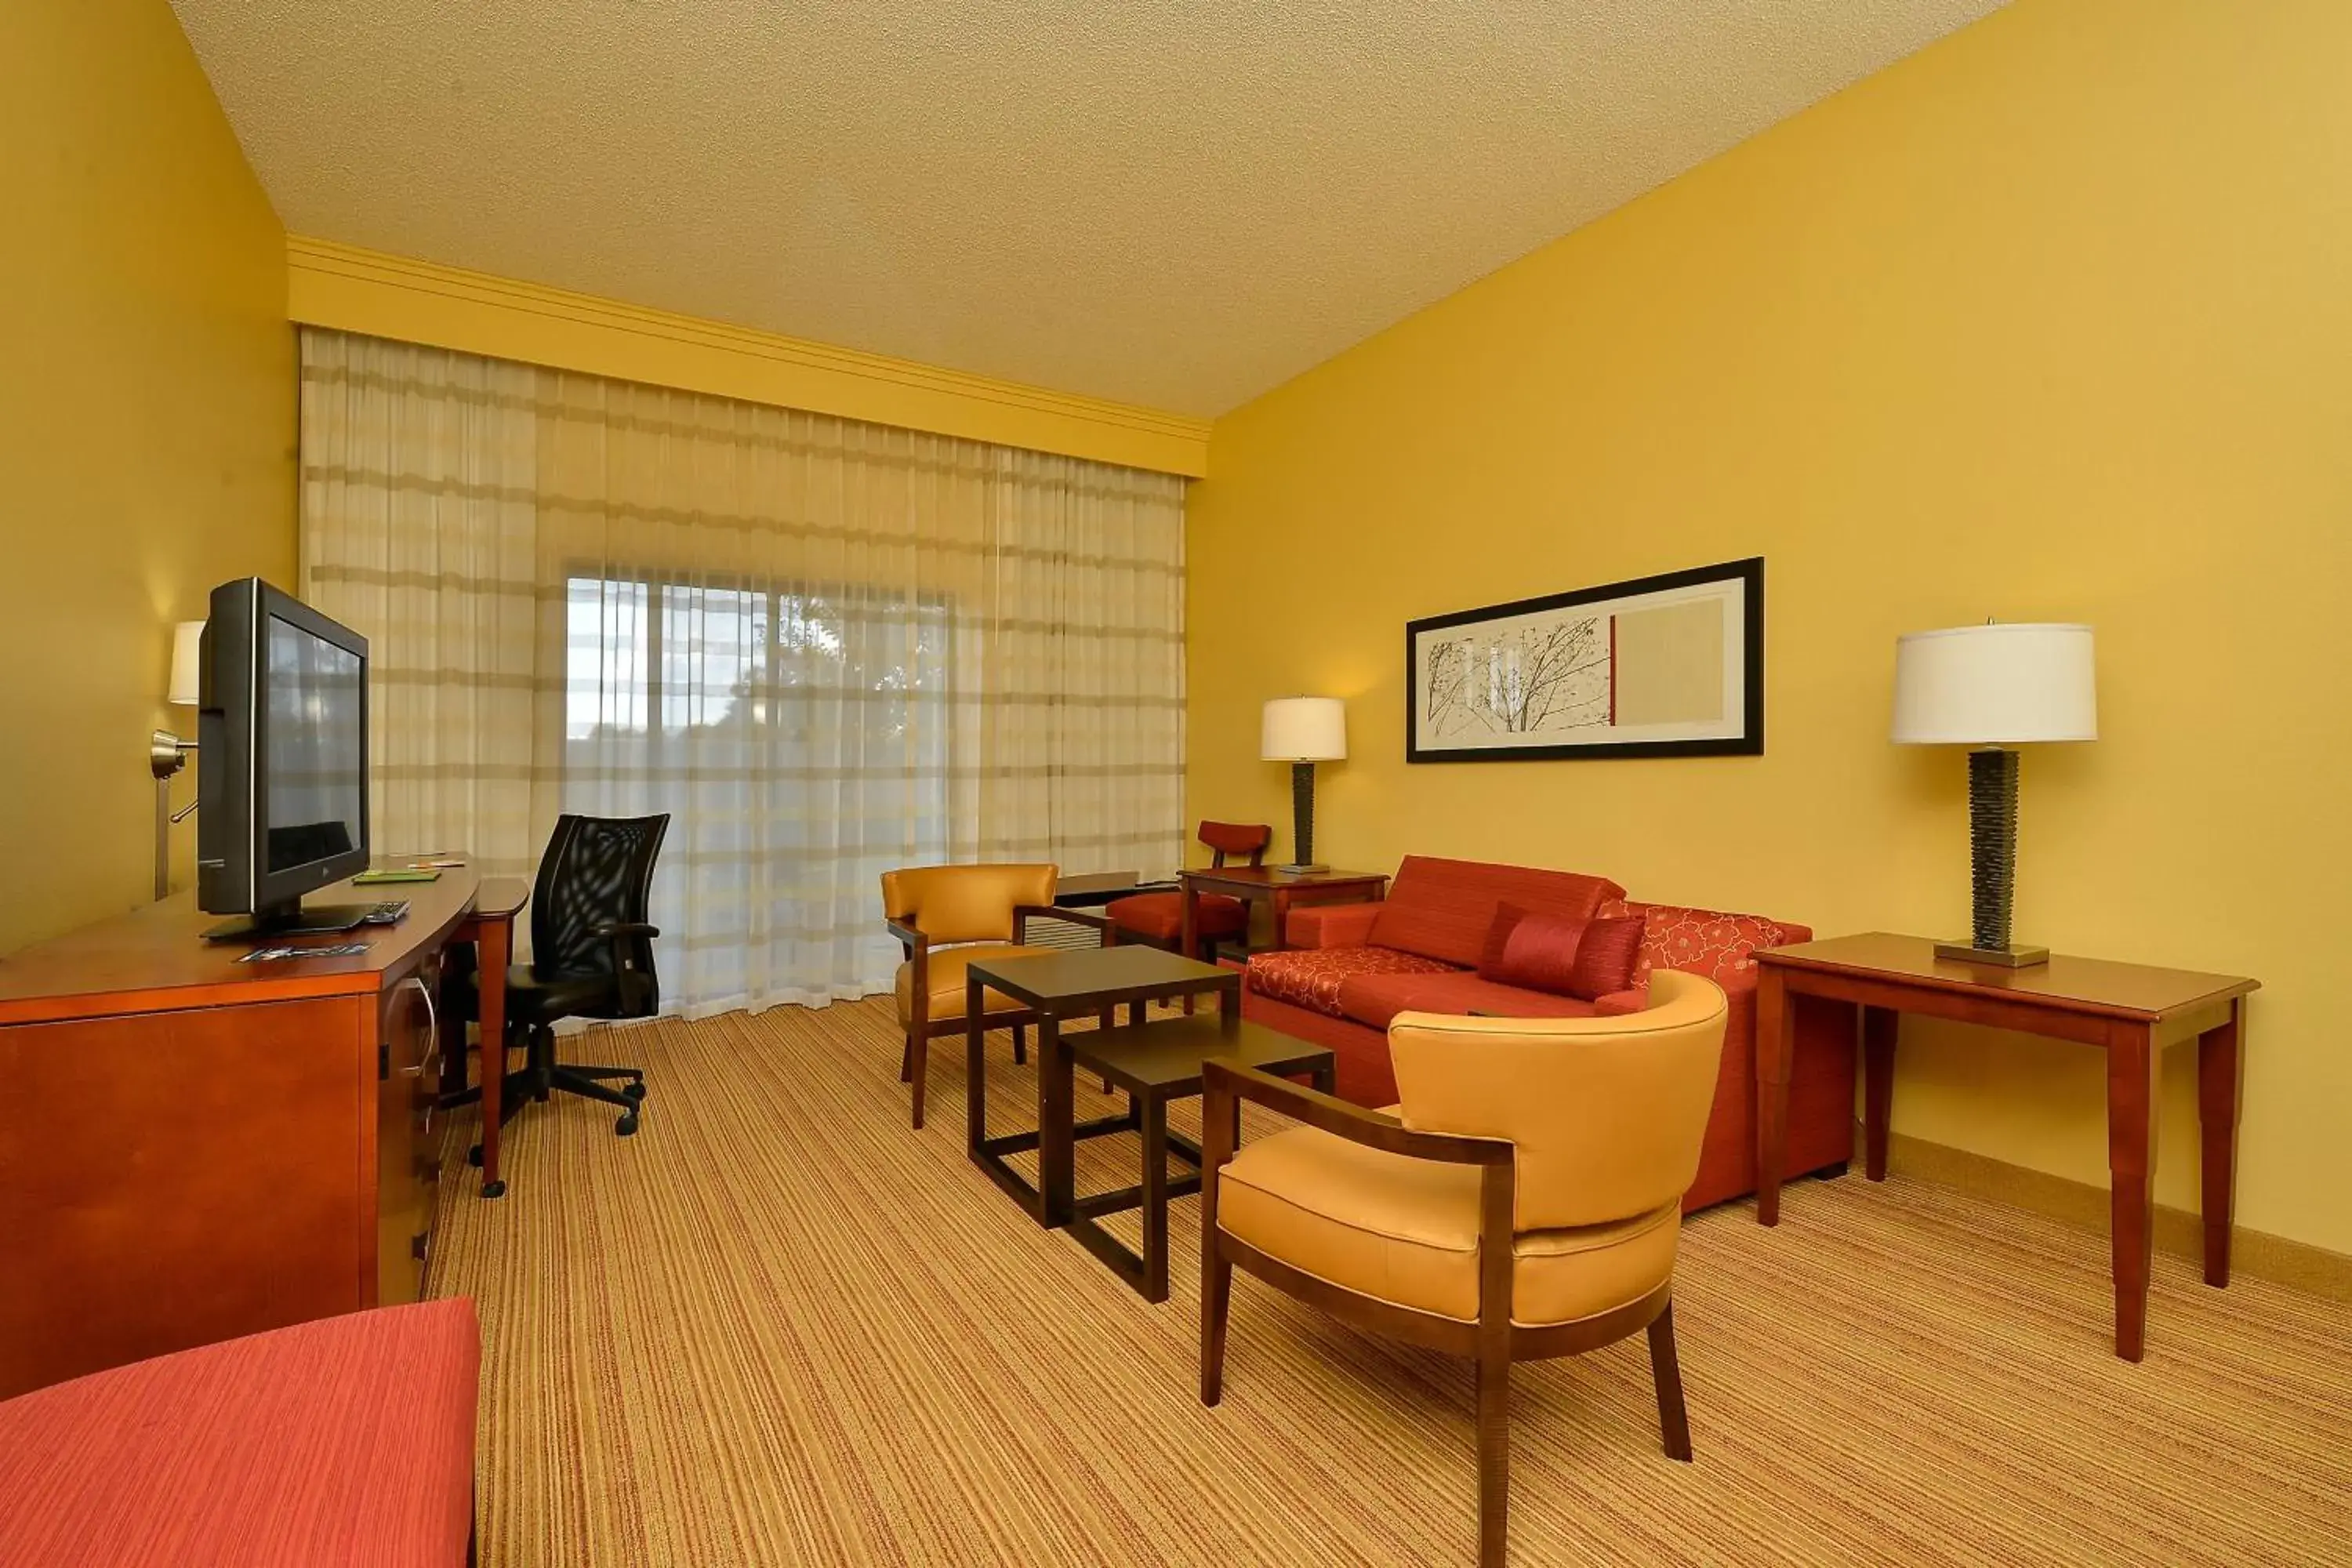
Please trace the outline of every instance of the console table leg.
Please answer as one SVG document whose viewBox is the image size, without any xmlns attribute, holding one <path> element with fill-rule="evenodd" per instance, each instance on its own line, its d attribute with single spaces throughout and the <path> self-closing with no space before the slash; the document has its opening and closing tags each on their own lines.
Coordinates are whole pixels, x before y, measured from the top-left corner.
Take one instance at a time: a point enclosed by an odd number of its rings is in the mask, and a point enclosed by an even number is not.
<svg viewBox="0 0 2352 1568">
<path fill-rule="evenodd" d="M 1899 1015 L 1887 1007 L 1864 1006 L 1862 1010 L 1864 1086 L 1865 1174 L 1871 1182 L 1885 1180 L 1895 1049 Z"/>
<path fill-rule="evenodd" d="M 1765 967 L 1759 982 L 1755 1068 L 1757 1088 L 1758 1220 L 1767 1227 L 1778 1224 L 1780 1189 L 1786 1150 L 1788 1087 L 1793 1043 L 1793 1019 L 1783 977 L 1776 968 Z"/>
<path fill-rule="evenodd" d="M 2242 1095 L 2244 997 L 2233 999 L 2228 1021 L 2200 1035 L 2198 1042 L 2204 1278 L 2209 1286 L 2226 1287 L 2230 1277 L 2238 1123 Z"/>
<path fill-rule="evenodd" d="M 2149 1026 L 2117 1025 L 2108 1043 L 2108 1109 L 2111 1181 L 2111 1241 L 2116 1301 L 2116 1345 L 2118 1357 L 2137 1363 L 2143 1357 L 2147 1302 L 2152 1258 L 2151 1207 L 2156 1137 L 2156 1053 Z"/>
</svg>

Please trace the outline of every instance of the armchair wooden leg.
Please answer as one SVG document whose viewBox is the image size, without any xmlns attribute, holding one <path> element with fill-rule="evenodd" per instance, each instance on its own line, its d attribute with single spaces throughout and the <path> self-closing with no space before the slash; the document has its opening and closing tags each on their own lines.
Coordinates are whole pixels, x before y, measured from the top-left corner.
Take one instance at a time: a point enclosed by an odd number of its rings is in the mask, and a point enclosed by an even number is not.
<svg viewBox="0 0 2352 1568">
<path fill-rule="evenodd" d="M 902 1083 L 911 1083 L 913 1078 L 914 1037 L 910 1031 L 903 1039 L 900 1079 Z"/>
<path fill-rule="evenodd" d="M 920 1130 L 924 1124 L 927 1077 L 928 1031 L 910 1034 L 912 1121 L 913 1129 Z"/>
<path fill-rule="evenodd" d="M 1203 1405 L 1213 1406 L 1220 1403 L 1229 1304 L 1232 1265 L 1210 1241 L 1202 1254 L 1201 1390 Z"/>
<path fill-rule="evenodd" d="M 1482 1568 L 1505 1568 L 1507 1539 L 1509 1357 L 1507 1340 L 1499 1354 L 1491 1346 L 1482 1347 L 1476 1370 L 1477 1445 L 1479 1502 L 1479 1562 Z"/>
<path fill-rule="evenodd" d="M 1675 1339 L 1672 1302 L 1650 1323 L 1647 1332 L 1665 1455 L 1680 1462 L 1691 1462 L 1693 1456 Z"/>
<path fill-rule="evenodd" d="M 1202 1099 L 1201 1290 L 1201 1393 L 1203 1405 L 1213 1406 L 1220 1403 L 1232 1269 L 1232 1263 L 1220 1247 L 1217 1213 L 1221 1168 L 1234 1155 L 1239 1106 L 1232 1094 L 1212 1088 Z"/>
</svg>

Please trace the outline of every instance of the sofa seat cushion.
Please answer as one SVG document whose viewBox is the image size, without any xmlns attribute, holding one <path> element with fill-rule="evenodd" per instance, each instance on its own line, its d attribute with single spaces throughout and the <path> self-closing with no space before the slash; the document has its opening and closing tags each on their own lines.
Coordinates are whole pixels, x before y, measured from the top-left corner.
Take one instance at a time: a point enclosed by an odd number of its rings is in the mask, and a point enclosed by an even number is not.
<svg viewBox="0 0 2352 1568">
<path fill-rule="evenodd" d="M 1476 967 L 1499 904 L 1507 901 L 1531 911 L 1580 920 L 1591 918 L 1605 900 L 1622 900 L 1624 889 L 1601 878 L 1543 868 L 1410 856 L 1402 860 L 1368 938 L 1370 942 L 1442 960 L 1454 967 Z"/>
<path fill-rule="evenodd" d="M 1365 1297 L 1461 1321 L 1478 1316 L 1479 1173 L 1475 1167 L 1422 1161 L 1375 1150 L 1303 1126 L 1250 1142 L 1218 1174 L 1217 1198 L 1219 1228 L 1281 1262 Z M 1514 1239 L 1513 1321 L 1532 1327 L 1581 1320 L 1637 1301 L 1670 1278 L 1679 1231 L 1679 1203 L 1669 1203 L 1650 1213 L 1610 1224 L 1519 1233 Z"/>
<path fill-rule="evenodd" d="M 1182 894 L 1174 892 L 1135 894 L 1111 901 L 1104 910 L 1106 917 L 1120 927 L 1154 941 L 1172 942 L 1181 938 Z M 1247 907 L 1241 900 L 1224 895 L 1201 894 L 1195 928 L 1202 938 L 1220 938 L 1240 934 L 1247 928 Z"/>
<path fill-rule="evenodd" d="M 1372 974 L 1431 974 L 1454 972 L 1455 966 L 1435 960 L 1380 946 L 1365 945 L 1286 951 L 1252 955 L 1247 967 L 1248 988 L 1274 999 L 1336 1018 L 1346 1016 L 1339 1003 L 1342 985 L 1351 976 Z"/>
<path fill-rule="evenodd" d="M 929 950 L 927 962 L 928 1020 L 934 1021 L 965 1016 L 967 970 L 972 962 L 1056 953 L 1056 949 L 1005 943 L 978 943 Z M 898 1021 L 903 1025 L 911 1019 L 913 969 L 911 962 L 900 965 L 896 979 L 895 992 Z M 984 1014 L 1024 1010 L 1023 1005 L 992 988 L 983 993 Z"/>
<path fill-rule="evenodd" d="M 1493 982 L 1469 971 L 1451 971 L 1436 973 L 1367 973 L 1346 976 L 1339 993 L 1342 1016 L 1383 1031 L 1399 1013 L 1409 1011 L 1465 1016 L 1475 1013 L 1513 1017 L 1585 1017 L 1596 1011 L 1592 1003 Z"/>
<path fill-rule="evenodd" d="M 322 1319 L 94 1373 L 0 1402 L 0 1563 L 58 1568 L 310 1568 L 327 1563 L 457 1567 L 467 1561 L 471 1513 L 480 1338 L 471 1300 L 455 1299 Z"/>
</svg>

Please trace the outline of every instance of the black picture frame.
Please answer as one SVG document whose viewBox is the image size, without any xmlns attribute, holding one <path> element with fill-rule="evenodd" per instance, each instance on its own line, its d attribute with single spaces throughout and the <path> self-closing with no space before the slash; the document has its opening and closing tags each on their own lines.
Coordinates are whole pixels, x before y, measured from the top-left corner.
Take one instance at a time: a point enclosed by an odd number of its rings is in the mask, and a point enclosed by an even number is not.
<svg viewBox="0 0 2352 1568">
<path fill-rule="evenodd" d="M 1763 639 L 1764 632 L 1764 560 L 1759 556 L 1412 620 L 1405 625 L 1404 679 L 1406 758 L 1408 763 L 1761 755 L 1764 750 Z M 1426 710 L 1418 661 L 1421 639 L 1433 631 L 1723 583 L 1739 584 L 1738 645 L 1741 651 L 1739 726 L 1736 733 L 1673 739 L 1601 740 L 1459 746 L 1424 739 L 1422 717 Z"/>
</svg>

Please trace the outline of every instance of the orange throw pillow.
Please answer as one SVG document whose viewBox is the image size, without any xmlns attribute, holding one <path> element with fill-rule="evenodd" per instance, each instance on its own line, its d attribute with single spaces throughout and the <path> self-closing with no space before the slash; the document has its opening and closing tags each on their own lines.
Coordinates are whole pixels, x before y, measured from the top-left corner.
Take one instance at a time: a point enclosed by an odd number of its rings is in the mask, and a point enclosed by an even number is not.
<svg viewBox="0 0 2352 1568">
<path fill-rule="evenodd" d="M 1591 1002 L 1605 994 L 1633 988 L 1645 922 L 1638 916 L 1581 920 L 1528 911 L 1507 902 L 1498 906 L 1477 972 L 1484 980 Z"/>
</svg>

